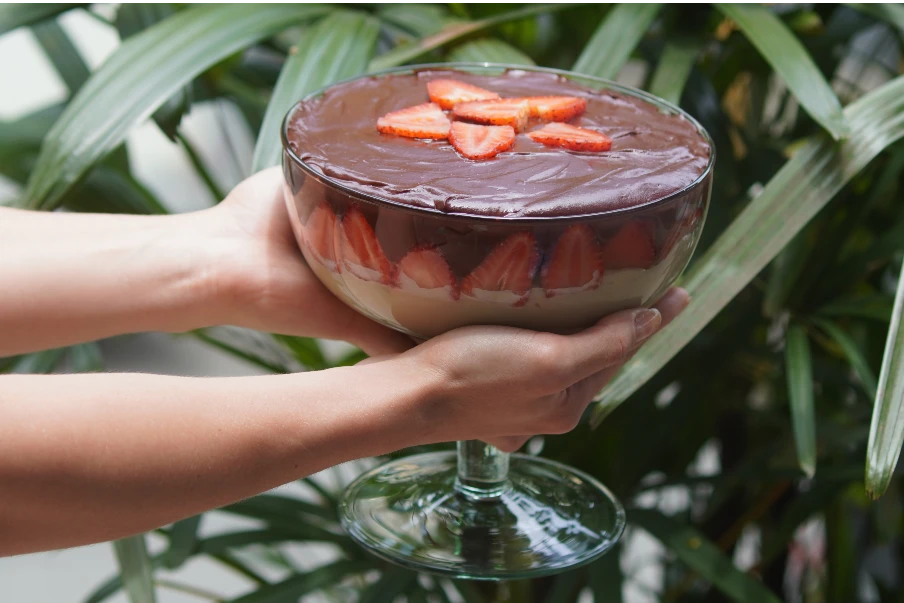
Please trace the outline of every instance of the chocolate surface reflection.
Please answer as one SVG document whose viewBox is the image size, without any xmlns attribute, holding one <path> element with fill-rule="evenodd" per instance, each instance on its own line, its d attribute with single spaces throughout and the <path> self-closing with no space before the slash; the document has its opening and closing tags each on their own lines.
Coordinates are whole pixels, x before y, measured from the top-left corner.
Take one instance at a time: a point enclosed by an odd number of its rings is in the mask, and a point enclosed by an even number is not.
<svg viewBox="0 0 904 603">
<path fill-rule="evenodd" d="M 663 113 L 658 107 L 639 98 L 609 90 L 593 91 L 559 75 L 519 70 L 497 75 L 479 75 L 462 71 L 430 70 L 408 75 L 366 77 L 332 87 L 318 97 L 301 103 L 293 115 L 286 135 L 292 151 L 314 171 L 340 181 L 350 189 L 388 200 L 449 213 L 517 217 L 578 215 L 628 207 L 661 199 L 692 184 L 706 170 L 712 150 L 693 124 L 679 114 Z M 379 134 L 376 129 L 377 119 L 388 112 L 427 102 L 426 81 L 449 77 L 473 84 L 508 97 L 555 95 L 581 96 L 587 100 L 587 111 L 570 123 L 600 131 L 614 140 L 611 151 L 603 153 L 576 153 L 547 147 L 519 134 L 513 149 L 487 161 L 471 161 L 460 157 L 447 141 L 425 141 Z"/>
</svg>

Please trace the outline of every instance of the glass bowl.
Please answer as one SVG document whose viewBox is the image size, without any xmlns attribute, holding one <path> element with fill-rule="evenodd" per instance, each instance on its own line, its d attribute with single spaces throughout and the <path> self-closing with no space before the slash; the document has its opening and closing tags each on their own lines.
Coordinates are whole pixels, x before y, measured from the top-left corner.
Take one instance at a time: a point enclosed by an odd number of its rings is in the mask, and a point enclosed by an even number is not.
<svg viewBox="0 0 904 603">
<path fill-rule="evenodd" d="M 678 279 L 695 250 L 708 208 L 715 152 L 710 137 L 694 119 L 674 106 L 641 91 L 596 78 L 556 70 L 518 66 L 452 63 L 406 67 L 364 76 L 377 78 L 429 69 L 450 69 L 496 75 L 509 68 L 557 74 L 588 88 L 636 97 L 691 121 L 710 145 L 710 159 L 703 173 L 687 187 L 658 200 L 618 210 L 564 217 L 499 217 L 451 214 L 364 194 L 312 169 L 291 150 L 286 130 L 299 105 L 288 112 L 282 132 L 286 203 L 294 232 L 307 263 L 329 290 L 352 308 L 382 324 L 423 340 L 460 326 L 485 324 L 505 325 L 559 333 L 575 332 L 618 310 L 651 305 Z M 457 457 L 452 453 L 435 453 L 393 461 L 364 475 L 350 487 L 342 506 L 344 525 L 356 539 L 377 555 L 405 566 L 456 577 L 500 579 L 548 574 L 595 560 L 617 540 L 625 523 L 620 503 L 593 478 L 556 463 L 521 455 L 510 456 L 479 442 L 459 442 Z M 578 239 L 602 256 L 602 270 L 578 270 L 566 284 L 548 277 L 558 247 Z"/>
</svg>

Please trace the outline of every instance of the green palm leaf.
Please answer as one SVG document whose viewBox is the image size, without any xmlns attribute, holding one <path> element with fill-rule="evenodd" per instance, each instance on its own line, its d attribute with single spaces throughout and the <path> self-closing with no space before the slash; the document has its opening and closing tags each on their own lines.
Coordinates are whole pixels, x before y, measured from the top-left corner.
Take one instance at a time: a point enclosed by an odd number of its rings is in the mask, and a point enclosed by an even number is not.
<svg viewBox="0 0 904 603">
<path fill-rule="evenodd" d="M 888 22 L 897 28 L 902 35 L 904 35 L 904 5 L 892 3 L 883 3 L 865 4 L 855 3 L 850 5 L 858 10 Z"/>
<path fill-rule="evenodd" d="M 43 374 L 52 372 L 62 360 L 67 348 L 57 348 L 28 354 L 21 356 L 10 366 L 5 369 L 12 373 L 29 374 Z"/>
<path fill-rule="evenodd" d="M 318 370 L 326 368 L 330 368 L 331 365 L 324 355 L 317 340 L 314 338 L 278 335 L 273 335 L 274 339 L 283 344 L 300 364 L 310 370 Z"/>
<path fill-rule="evenodd" d="M 307 94 L 336 81 L 363 73 L 373 53 L 380 28 L 377 20 L 361 12 L 336 11 L 305 32 L 297 47 L 291 52 L 282 69 L 265 115 L 255 149 L 252 165 L 252 173 L 278 164 L 281 153 L 280 132 L 283 118 L 291 106 Z"/>
<path fill-rule="evenodd" d="M 825 136 L 818 136 L 806 143 L 732 223 L 699 261 L 683 283 L 693 297 L 693 302 L 672 325 L 649 341 L 601 394 L 592 420 L 596 424 L 646 382 L 702 330 L 776 255 L 843 186 L 881 151 L 904 135 L 904 77 L 899 77 L 866 95 L 844 110 L 854 134 L 844 142 L 836 142 Z"/>
<path fill-rule="evenodd" d="M 623 603 L 623 586 L 625 577 L 620 564 L 621 554 L 623 546 L 618 542 L 613 549 L 600 559 L 588 566 L 588 585 L 594 595 L 594 602 L 599 601 L 607 603 Z"/>
<path fill-rule="evenodd" d="M 272 373 L 288 373 L 296 371 L 299 367 L 293 366 L 284 349 L 280 346 L 269 336 L 262 336 L 258 337 L 243 331 L 220 327 L 221 328 L 204 329 L 191 332 L 195 337 L 201 341 L 224 352 Z"/>
<path fill-rule="evenodd" d="M 102 354 L 100 348 L 97 343 L 91 342 L 71 346 L 68 350 L 72 371 L 76 373 L 95 372 L 102 371 L 104 367 Z"/>
<path fill-rule="evenodd" d="M 255 497 L 226 506 L 219 510 L 229 513 L 262 520 L 267 522 L 269 528 L 281 531 L 294 539 L 327 542 L 335 543 L 343 547 L 352 546 L 348 536 L 339 533 L 333 523 L 333 531 L 326 528 L 332 524 L 328 519 L 318 515 L 303 507 L 303 501 L 295 501 L 291 504 L 271 495 L 260 495 Z M 310 502 L 305 504 L 313 506 Z"/>
<path fill-rule="evenodd" d="M 121 574 L 122 581 L 131 603 L 156 603 L 156 597 L 153 582 L 153 565 L 147 552 L 144 535 L 138 535 L 119 540 L 113 543 Z"/>
<path fill-rule="evenodd" d="M 382 575 L 379 580 L 364 591 L 359 599 L 359 603 L 380 603 L 384 601 L 393 601 L 405 591 L 417 578 L 417 574 L 410 570 L 399 568 L 388 568 Z"/>
<path fill-rule="evenodd" d="M 862 318 L 884 322 L 889 322 L 892 313 L 893 303 L 892 298 L 882 295 L 875 294 L 862 296 L 839 298 L 828 303 L 819 308 L 818 315 L 832 317 L 851 317 Z"/>
<path fill-rule="evenodd" d="M 813 399 L 813 380 L 811 354 L 805 329 L 797 324 L 788 330 L 785 353 L 786 367 L 786 375 L 793 430 L 794 430 L 799 466 L 809 478 L 815 474 L 816 456 L 816 423 Z"/>
<path fill-rule="evenodd" d="M 72 101 L 47 136 L 25 193 L 25 203 L 29 208 L 55 208 L 63 195 L 87 169 L 120 144 L 132 127 L 146 118 L 169 97 L 202 71 L 231 54 L 291 24 L 323 13 L 326 9 L 316 5 L 206 5 L 189 8 L 127 40 L 89 80 Z"/>
<path fill-rule="evenodd" d="M 546 4 L 530 6 L 510 11 L 485 19 L 451 24 L 433 34 L 409 44 L 405 44 L 373 59 L 369 66 L 369 71 L 376 71 L 404 64 L 446 44 L 472 34 L 500 24 L 562 9 L 571 6 L 567 4 L 550 5 Z"/>
<path fill-rule="evenodd" d="M 0 35 L 12 30 L 37 23 L 64 12 L 85 5 L 77 4 L 51 4 L 29 3 L 9 3 L 0 5 Z"/>
<path fill-rule="evenodd" d="M 794 291 L 794 287 L 798 284 L 806 268 L 809 257 L 814 248 L 808 235 L 808 229 L 802 229 L 785 247 L 776 257 L 771 266 L 771 270 L 763 301 L 763 312 L 766 316 L 774 318 L 781 312 L 788 300 L 789 295 Z"/>
<path fill-rule="evenodd" d="M 464 43 L 458 46 L 449 53 L 448 60 L 459 62 L 486 62 L 523 65 L 534 65 L 533 60 L 528 56 L 513 46 L 503 41 L 491 38 L 484 38 Z"/>
<path fill-rule="evenodd" d="M 871 398 L 875 398 L 877 393 L 877 383 L 876 378 L 864 355 L 850 335 L 837 324 L 828 320 L 814 317 L 811 322 L 825 332 L 835 342 L 857 374 L 866 391 Z"/>
<path fill-rule="evenodd" d="M 427 36 L 436 33 L 445 27 L 454 23 L 462 21 L 451 16 L 444 5 L 427 4 L 384 4 L 378 9 L 377 14 L 380 19 L 399 27 L 416 36 Z"/>
<path fill-rule="evenodd" d="M 571 603 L 575 601 L 584 581 L 583 572 L 577 571 L 567 571 L 555 577 L 549 592 L 543 603 Z M 611 603 L 607 599 L 607 603 Z"/>
<path fill-rule="evenodd" d="M 685 38 L 666 43 L 648 89 L 651 93 L 674 104 L 678 104 L 700 49 L 700 45 L 697 41 Z"/>
<path fill-rule="evenodd" d="M 189 558 L 194 551 L 198 543 L 198 531 L 203 515 L 195 515 L 175 523 L 169 533 L 169 546 L 163 557 L 163 564 L 170 569 L 178 568 Z"/>
<path fill-rule="evenodd" d="M 197 546 L 198 552 L 210 555 L 217 555 L 228 551 L 232 549 L 254 544 L 267 544 L 291 540 L 291 537 L 280 531 L 268 529 L 254 530 L 228 533 L 210 537 L 206 539 L 198 541 Z"/>
<path fill-rule="evenodd" d="M 114 595 L 123 587 L 123 575 L 119 574 L 114 576 L 101 585 L 84 599 L 84 603 L 100 603 L 105 600 Z M 152 569 L 160 567 L 163 555 L 156 555 L 150 559 Z"/>
<path fill-rule="evenodd" d="M 610 11 L 600 25 L 574 65 L 574 71 L 609 79 L 616 77 L 659 12 L 661 4 L 616 4 Z"/>
<path fill-rule="evenodd" d="M 783 22 L 764 6 L 752 4 L 718 4 L 719 10 L 734 21 L 785 82 L 807 112 L 837 139 L 844 138 L 850 130 L 837 97 L 805 48 Z"/>
<path fill-rule="evenodd" d="M 701 533 L 690 526 L 682 524 L 655 511 L 635 509 L 630 512 L 630 520 L 652 534 L 676 554 L 678 558 L 715 586 L 732 600 L 744 603 L 779 603 L 779 599 L 768 589 L 760 583 L 735 567 L 731 560 Z"/>
<path fill-rule="evenodd" d="M 151 192 L 134 178 L 129 172 L 111 167 L 112 160 L 108 159 L 88 173 L 81 182 L 65 194 L 60 203 L 67 209 L 75 211 L 107 213 L 162 214 L 170 213 Z"/>
<path fill-rule="evenodd" d="M 176 12 L 175 5 L 167 3 L 124 3 L 118 8 L 114 24 L 122 41 L 143 31 L 151 26 L 168 18 Z M 192 100 L 192 87 L 190 83 L 184 86 L 167 99 L 154 113 L 152 117 L 163 132 L 172 140 L 176 140 L 176 132 L 183 116 L 190 108 Z M 214 197 L 220 199 L 223 197 Z"/>
<path fill-rule="evenodd" d="M 364 561 L 341 560 L 305 573 L 292 576 L 279 583 L 263 587 L 245 596 L 234 599 L 231 603 L 295 603 L 304 595 L 313 591 L 327 587 L 341 580 L 348 575 L 359 573 L 372 569 L 372 564 Z"/>
<path fill-rule="evenodd" d="M 866 468 L 866 490 L 873 499 L 881 496 L 887 488 L 898 460 L 904 439 L 904 265 L 901 270 L 879 378 L 878 391 L 873 412 L 867 451 Z"/>
<path fill-rule="evenodd" d="M 90 75 L 90 71 L 75 45 L 57 21 L 48 20 L 31 27 L 35 37 L 61 78 L 65 83 L 71 94 L 75 94 L 87 80 Z"/>
</svg>

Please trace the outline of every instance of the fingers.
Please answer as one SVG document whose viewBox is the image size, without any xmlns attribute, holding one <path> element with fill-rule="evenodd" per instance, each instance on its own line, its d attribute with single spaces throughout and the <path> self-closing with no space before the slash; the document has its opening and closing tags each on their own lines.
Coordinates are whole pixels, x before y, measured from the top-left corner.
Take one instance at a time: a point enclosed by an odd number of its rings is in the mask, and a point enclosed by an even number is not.
<svg viewBox="0 0 904 603">
<path fill-rule="evenodd" d="M 557 411 L 567 415 L 563 419 L 567 426 L 569 418 L 582 415 L 586 408 L 593 399 L 635 353 L 638 349 L 638 344 L 619 361 L 595 372 L 575 383 L 567 391 L 567 398 L 564 407 Z M 679 288 L 672 288 L 657 303 L 655 307 L 661 313 L 661 322 L 658 326 L 658 330 L 676 318 L 688 305 L 690 298 L 686 290 Z M 552 420 L 550 424 L 554 433 L 560 431 L 558 421 Z M 542 432 L 547 434 L 550 429 Z"/>
<path fill-rule="evenodd" d="M 487 439 L 486 443 L 491 445 L 497 448 L 503 452 L 511 453 L 516 451 L 522 447 L 532 436 L 505 436 L 501 437 Z"/>
<path fill-rule="evenodd" d="M 660 311 L 662 319 L 659 329 L 660 330 L 673 321 L 687 306 L 690 300 L 688 292 L 682 288 L 675 287 L 668 290 L 654 307 Z M 621 362 L 591 375 L 585 381 L 590 394 L 589 402 L 614 376 L 623 366 L 625 362 Z M 640 348 L 635 348 L 624 360 L 630 360 Z"/>
<path fill-rule="evenodd" d="M 629 353 L 659 329 L 663 318 L 658 310 L 641 308 L 617 313 L 605 318 L 592 327 L 574 335 L 567 336 L 565 345 L 566 351 L 563 355 L 570 369 L 569 380 L 573 384 L 607 367 L 622 362 Z"/>
<path fill-rule="evenodd" d="M 551 355 L 559 359 L 564 358 L 568 359 L 569 373 L 565 379 L 571 384 L 595 374 L 608 367 L 618 366 L 631 356 L 643 342 L 675 318 L 687 305 L 690 299 L 686 290 L 679 288 L 672 288 L 666 292 L 653 308 L 647 309 L 642 308 L 620 312 L 606 317 L 592 327 L 574 335 L 563 337 L 554 336 Z"/>
<path fill-rule="evenodd" d="M 678 287 L 674 287 L 667 291 L 654 306 L 659 311 L 662 316 L 661 328 L 668 324 L 682 312 L 687 306 L 690 300 L 690 296 L 685 289 Z"/>
<path fill-rule="evenodd" d="M 687 306 L 690 300 L 688 292 L 682 288 L 675 287 L 668 290 L 654 306 L 661 314 L 661 323 L 658 330 L 660 330 L 675 319 Z M 582 389 L 581 394 L 589 394 L 587 400 L 588 404 L 596 395 L 612 378 L 633 355 L 640 349 L 636 347 L 624 358 L 624 361 L 605 368 L 589 376 L 580 383 Z"/>
<path fill-rule="evenodd" d="M 415 343 L 406 335 L 383 326 L 356 312 L 349 310 L 354 313 L 347 329 L 349 340 L 370 356 L 377 356 L 402 353 L 414 347 Z"/>
</svg>

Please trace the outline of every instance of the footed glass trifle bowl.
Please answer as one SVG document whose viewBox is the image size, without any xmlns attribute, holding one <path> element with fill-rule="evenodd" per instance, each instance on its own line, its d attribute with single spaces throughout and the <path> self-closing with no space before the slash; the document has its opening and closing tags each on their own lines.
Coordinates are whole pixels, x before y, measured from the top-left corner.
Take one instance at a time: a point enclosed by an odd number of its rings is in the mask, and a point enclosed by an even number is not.
<svg viewBox="0 0 904 603">
<path fill-rule="evenodd" d="M 400 68 L 334 85 L 311 95 L 290 110 L 283 127 L 285 190 L 290 219 L 305 260 L 327 288 L 348 305 L 379 323 L 423 340 L 460 326 L 483 324 L 506 325 L 560 333 L 575 332 L 618 310 L 652 305 L 681 274 L 696 247 L 708 206 L 714 157 L 709 137 L 698 123 L 679 109 L 645 93 L 596 78 L 556 70 L 483 64 L 442 64 Z M 358 542 L 378 556 L 410 568 L 462 579 L 511 579 L 551 574 L 590 562 L 610 549 L 626 525 L 624 510 L 615 497 L 595 478 L 561 464 L 524 454 L 507 454 L 479 441 L 465 441 L 455 451 L 428 453 L 394 460 L 364 474 L 349 486 L 340 507 L 343 525 Z M 418 93 L 414 85 L 451 79 L 520 98 L 524 87 L 581 98 L 582 117 L 539 111 L 553 122 L 568 121 L 607 135 L 612 148 L 591 152 L 537 143 L 528 133 L 542 126 L 533 113 L 515 127 L 516 139 L 502 153 L 483 160 L 466 159 L 448 141 L 396 136 L 359 123 L 377 114 L 428 101 L 426 90 Z M 384 99 L 380 90 L 397 90 Z"/>
</svg>

